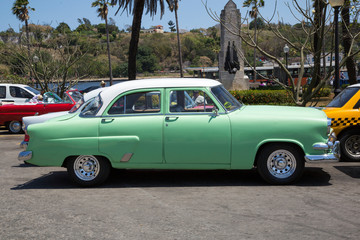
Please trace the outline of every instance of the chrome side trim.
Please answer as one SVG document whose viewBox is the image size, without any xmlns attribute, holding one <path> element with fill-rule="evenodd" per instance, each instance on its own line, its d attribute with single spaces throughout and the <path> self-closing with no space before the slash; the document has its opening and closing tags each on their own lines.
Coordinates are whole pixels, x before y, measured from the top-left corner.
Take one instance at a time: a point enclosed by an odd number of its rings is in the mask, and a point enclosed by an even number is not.
<svg viewBox="0 0 360 240">
<path fill-rule="evenodd" d="M 32 158 L 32 151 L 23 151 L 19 153 L 18 158 L 19 161 L 26 161 Z"/>
<path fill-rule="evenodd" d="M 24 141 L 23 140 L 20 144 L 20 148 L 24 149 L 25 151 L 28 145 L 28 142 Z"/>
<path fill-rule="evenodd" d="M 324 155 L 306 155 L 305 158 L 306 162 L 310 163 L 323 162 L 337 162 L 340 160 L 333 154 L 326 154 Z"/>
<path fill-rule="evenodd" d="M 133 155 L 133 153 L 125 153 L 121 159 L 120 162 L 128 162 L 131 158 Z"/>
</svg>

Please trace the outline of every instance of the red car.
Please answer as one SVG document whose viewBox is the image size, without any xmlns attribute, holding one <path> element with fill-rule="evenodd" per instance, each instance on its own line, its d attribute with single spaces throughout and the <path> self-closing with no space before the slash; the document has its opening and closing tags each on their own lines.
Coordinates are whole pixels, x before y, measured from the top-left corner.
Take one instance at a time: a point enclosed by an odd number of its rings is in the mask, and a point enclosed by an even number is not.
<svg viewBox="0 0 360 240">
<path fill-rule="evenodd" d="M 63 101 L 59 96 L 52 92 L 48 92 L 43 95 L 43 101 L 36 103 L 14 104 L 6 104 L 0 106 L 0 126 L 5 126 L 12 133 L 20 133 L 22 130 L 22 118 L 26 116 L 41 115 L 46 113 L 64 111 L 70 110 L 74 106 L 77 101 L 81 99 L 81 93 L 75 90 L 70 90 L 66 92 Z"/>
</svg>

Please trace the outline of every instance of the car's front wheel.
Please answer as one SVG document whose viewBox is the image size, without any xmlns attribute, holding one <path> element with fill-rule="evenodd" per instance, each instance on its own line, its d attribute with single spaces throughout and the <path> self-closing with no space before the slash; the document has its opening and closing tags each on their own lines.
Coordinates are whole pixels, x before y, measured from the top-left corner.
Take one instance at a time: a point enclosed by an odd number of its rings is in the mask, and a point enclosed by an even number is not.
<svg viewBox="0 0 360 240">
<path fill-rule="evenodd" d="M 70 159 L 67 163 L 67 170 L 70 177 L 74 182 L 81 186 L 85 187 L 89 187 L 98 185 L 106 181 L 110 173 L 111 167 L 110 163 L 105 159 L 101 157 L 97 156 L 89 155 L 81 155 Z"/>
<path fill-rule="evenodd" d="M 257 168 L 259 173 L 264 180 L 272 184 L 289 184 L 294 182 L 298 180 L 301 176 L 303 172 L 304 168 L 304 158 L 302 152 L 295 146 L 288 144 L 278 143 L 280 144 L 270 144 L 261 149 L 257 159 Z"/>
<path fill-rule="evenodd" d="M 8 128 L 9 132 L 14 134 L 21 133 L 22 131 L 22 125 L 20 121 L 13 120 L 15 121 L 11 121 L 8 125 Z"/>
<path fill-rule="evenodd" d="M 339 139 L 340 139 L 341 154 L 341 160 L 350 161 L 360 161 L 360 130 L 356 129 L 351 130 L 353 131 L 349 131 L 343 134 Z"/>
</svg>

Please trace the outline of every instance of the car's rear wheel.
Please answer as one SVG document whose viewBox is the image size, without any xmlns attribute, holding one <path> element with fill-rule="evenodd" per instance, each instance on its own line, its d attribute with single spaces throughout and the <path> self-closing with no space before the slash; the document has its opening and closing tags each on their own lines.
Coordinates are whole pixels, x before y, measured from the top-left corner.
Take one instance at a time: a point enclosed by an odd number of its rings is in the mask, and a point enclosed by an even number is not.
<svg viewBox="0 0 360 240">
<path fill-rule="evenodd" d="M 340 137 L 341 156 L 341 160 L 350 161 L 360 161 L 360 130 L 355 129 L 357 130 L 352 130 L 345 133 Z"/>
<path fill-rule="evenodd" d="M 89 155 L 81 155 L 70 159 L 67 163 L 67 170 L 70 177 L 75 183 L 79 185 L 84 187 L 88 187 L 95 186 L 101 184 L 106 181 L 110 173 L 111 167 L 110 163 L 105 159 L 101 157 L 97 156 Z"/>
<path fill-rule="evenodd" d="M 295 146 L 288 144 L 278 143 L 280 144 L 270 144 L 261 149 L 257 159 L 257 168 L 259 173 L 264 180 L 272 184 L 289 184 L 294 182 L 298 180 L 301 176 L 303 172 L 304 168 L 304 158 L 302 152 Z"/>
<path fill-rule="evenodd" d="M 15 121 L 11 121 L 8 125 L 8 128 L 9 132 L 14 134 L 21 133 L 22 131 L 22 126 L 20 121 L 13 120 Z"/>
</svg>

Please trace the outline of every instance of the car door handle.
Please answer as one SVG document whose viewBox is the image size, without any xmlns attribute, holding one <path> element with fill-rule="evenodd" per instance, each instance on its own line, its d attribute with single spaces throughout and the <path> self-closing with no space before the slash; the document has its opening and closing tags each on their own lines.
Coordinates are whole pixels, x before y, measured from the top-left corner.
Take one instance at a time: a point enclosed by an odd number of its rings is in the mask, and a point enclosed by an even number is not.
<svg viewBox="0 0 360 240">
<path fill-rule="evenodd" d="M 180 117 L 170 117 L 168 116 L 164 119 L 167 121 L 175 121 Z"/>
<path fill-rule="evenodd" d="M 112 119 L 102 119 L 101 123 L 110 123 L 114 121 L 113 117 Z"/>
</svg>

